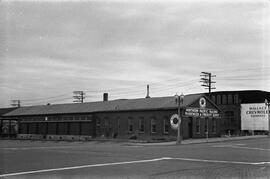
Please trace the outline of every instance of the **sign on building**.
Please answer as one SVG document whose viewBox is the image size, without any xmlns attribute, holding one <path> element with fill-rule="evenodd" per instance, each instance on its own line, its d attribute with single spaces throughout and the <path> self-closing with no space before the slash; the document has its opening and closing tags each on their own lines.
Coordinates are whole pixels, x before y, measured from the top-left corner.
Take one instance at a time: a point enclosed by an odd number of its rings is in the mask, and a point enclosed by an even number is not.
<svg viewBox="0 0 270 179">
<path fill-rule="evenodd" d="M 267 111 L 264 103 L 255 103 L 251 104 L 241 104 L 241 130 L 269 130 L 268 127 L 268 113 Z"/>
<path fill-rule="evenodd" d="M 220 118 L 220 114 L 219 114 L 218 110 L 214 109 L 209 109 L 193 108 L 186 108 L 184 112 L 184 115 L 190 117 L 207 117 L 216 118 Z"/>
</svg>

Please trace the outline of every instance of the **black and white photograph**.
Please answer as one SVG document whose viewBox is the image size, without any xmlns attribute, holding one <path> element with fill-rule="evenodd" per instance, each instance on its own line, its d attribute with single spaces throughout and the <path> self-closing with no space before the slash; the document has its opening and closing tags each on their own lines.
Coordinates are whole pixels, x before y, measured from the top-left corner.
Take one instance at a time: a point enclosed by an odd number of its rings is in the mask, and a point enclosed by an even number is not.
<svg viewBox="0 0 270 179">
<path fill-rule="evenodd" d="M 214 178 L 227 179 L 268 179 L 270 175 L 270 0 L 99 0 L 0 0 L 0 178 L 7 179 L 138 179 L 190 179 L 209 179 Z"/>
</svg>

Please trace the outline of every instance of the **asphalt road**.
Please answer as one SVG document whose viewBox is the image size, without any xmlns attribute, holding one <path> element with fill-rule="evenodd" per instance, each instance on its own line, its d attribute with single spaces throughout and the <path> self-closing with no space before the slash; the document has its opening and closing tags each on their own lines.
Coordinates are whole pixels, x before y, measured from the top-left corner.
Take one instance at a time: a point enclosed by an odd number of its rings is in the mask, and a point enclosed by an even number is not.
<svg viewBox="0 0 270 179">
<path fill-rule="evenodd" d="M 100 178 L 270 178 L 270 138 L 262 138 L 260 139 L 254 139 L 222 142 L 198 144 L 159 146 L 144 146 L 130 145 L 126 143 L 100 142 L 56 142 L 48 141 L 44 142 L 40 141 L 0 141 L 0 178 Z"/>
</svg>

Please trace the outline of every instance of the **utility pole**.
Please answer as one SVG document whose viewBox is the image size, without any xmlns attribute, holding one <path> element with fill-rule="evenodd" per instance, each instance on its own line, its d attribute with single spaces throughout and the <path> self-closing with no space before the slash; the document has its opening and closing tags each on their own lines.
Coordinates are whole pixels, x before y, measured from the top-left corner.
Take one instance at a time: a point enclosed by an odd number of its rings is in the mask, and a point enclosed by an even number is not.
<svg viewBox="0 0 270 179">
<path fill-rule="evenodd" d="M 270 137 L 270 110 L 269 112 L 270 108 L 270 100 L 269 102 L 266 98 L 265 100 L 266 112 L 267 113 L 268 121 L 268 137 Z"/>
<path fill-rule="evenodd" d="M 82 91 L 73 91 L 73 93 L 74 97 L 73 95 L 74 101 L 72 102 L 79 103 L 83 103 L 83 102 L 85 98 L 85 93 Z"/>
<path fill-rule="evenodd" d="M 21 101 L 19 100 L 11 100 L 11 106 L 16 107 L 20 107 L 21 105 Z"/>
<path fill-rule="evenodd" d="M 211 85 L 214 83 L 216 83 L 216 82 L 211 80 L 213 79 L 212 78 L 217 76 L 215 75 L 210 74 L 212 73 L 207 72 L 200 72 L 203 74 L 199 75 L 202 77 L 200 82 L 202 82 L 202 85 L 200 85 L 205 87 L 205 89 L 208 89 L 208 94 L 209 92 L 208 96 L 210 100 L 211 98 L 211 90 L 213 89 L 217 89 Z M 209 119 L 205 118 L 206 128 L 206 139 L 208 143 L 209 125 Z"/>
<path fill-rule="evenodd" d="M 216 82 L 211 80 L 213 79 L 212 78 L 217 76 L 215 75 L 210 74 L 212 73 L 207 72 L 200 72 L 203 73 L 199 76 L 203 76 L 202 77 L 200 82 L 202 82 L 202 85 L 200 86 L 204 86 L 206 90 L 207 88 L 209 93 L 209 98 L 211 98 L 211 90 L 213 89 L 217 89 L 213 86 L 212 85 L 213 83 L 217 83 Z"/>
</svg>

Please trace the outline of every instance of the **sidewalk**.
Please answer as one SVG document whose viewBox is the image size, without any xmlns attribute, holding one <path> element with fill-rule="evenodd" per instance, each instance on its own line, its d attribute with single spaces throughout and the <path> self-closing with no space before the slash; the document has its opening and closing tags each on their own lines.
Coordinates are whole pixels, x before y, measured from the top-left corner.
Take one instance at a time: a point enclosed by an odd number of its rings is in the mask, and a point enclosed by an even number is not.
<svg viewBox="0 0 270 179">
<path fill-rule="evenodd" d="M 192 139 L 182 140 L 181 144 L 183 145 L 190 144 L 198 144 L 203 143 L 220 142 L 226 141 L 243 140 L 251 139 L 262 138 L 266 138 L 269 136 L 265 135 L 256 135 L 254 136 L 245 136 L 231 137 L 227 137 L 211 138 L 205 139 L 207 138 L 197 139 Z M 169 141 L 171 142 L 167 142 L 151 143 L 128 143 L 128 145 L 141 146 L 161 146 L 176 145 L 176 141 Z"/>
</svg>

